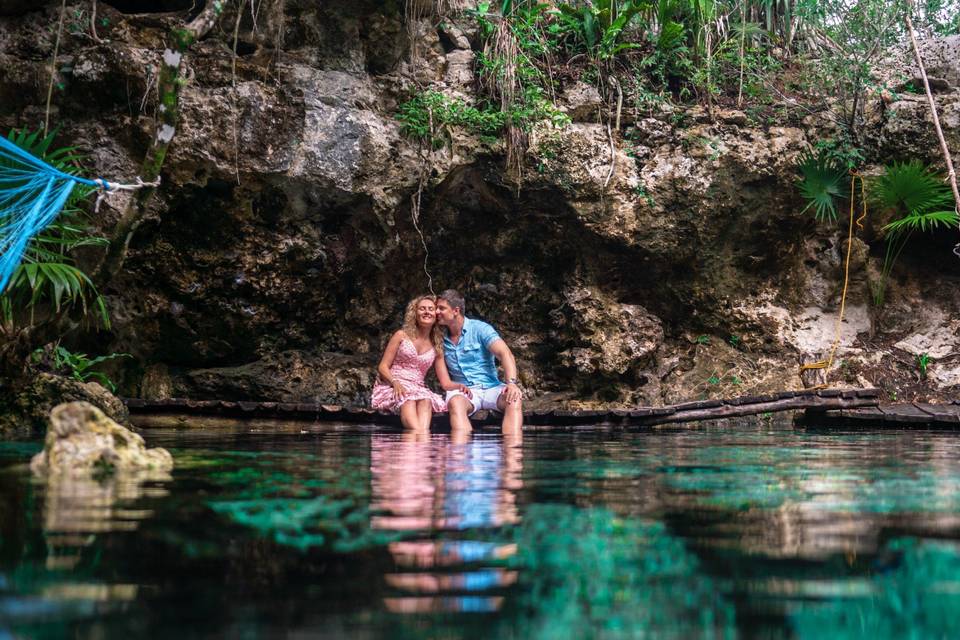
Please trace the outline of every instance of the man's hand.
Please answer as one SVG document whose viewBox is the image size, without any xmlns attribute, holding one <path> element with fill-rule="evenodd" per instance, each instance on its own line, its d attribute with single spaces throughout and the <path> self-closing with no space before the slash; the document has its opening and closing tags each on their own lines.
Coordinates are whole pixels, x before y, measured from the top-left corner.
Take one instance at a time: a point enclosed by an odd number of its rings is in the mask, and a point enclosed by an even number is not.
<svg viewBox="0 0 960 640">
<path fill-rule="evenodd" d="M 522 396 L 522 393 L 518 385 L 514 383 L 508 383 L 504 392 L 504 397 L 507 404 L 511 404 L 520 400 Z"/>
</svg>

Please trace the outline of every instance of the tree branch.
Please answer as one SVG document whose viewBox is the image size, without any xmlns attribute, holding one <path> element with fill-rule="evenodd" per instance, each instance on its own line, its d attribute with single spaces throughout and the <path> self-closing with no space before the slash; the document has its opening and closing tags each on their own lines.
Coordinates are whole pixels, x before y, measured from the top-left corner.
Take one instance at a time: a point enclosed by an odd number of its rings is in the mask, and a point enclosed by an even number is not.
<svg viewBox="0 0 960 640">
<path fill-rule="evenodd" d="M 173 44 L 164 50 L 158 78 L 159 102 L 155 133 L 143 161 L 140 176 L 145 182 L 153 182 L 159 177 L 169 146 L 175 134 L 179 119 L 179 104 L 180 94 L 184 81 L 181 73 L 184 55 L 193 44 L 207 35 L 215 25 L 225 6 L 224 0 L 209 0 L 198 16 L 184 27 L 174 28 L 170 34 Z M 111 238 L 109 247 L 94 277 L 95 286 L 103 290 L 121 270 L 133 235 L 142 222 L 155 189 L 149 186 L 138 191 L 130 201 L 115 228 Z"/>
<path fill-rule="evenodd" d="M 956 175 L 952 160 L 940 123 L 937 110 L 923 62 L 917 43 L 911 17 L 913 3 L 909 1 L 906 13 L 906 24 L 915 57 L 925 89 L 936 134 L 938 138 L 948 172 L 948 180 L 954 196 L 956 211 L 960 212 L 960 194 L 957 183 Z"/>
</svg>

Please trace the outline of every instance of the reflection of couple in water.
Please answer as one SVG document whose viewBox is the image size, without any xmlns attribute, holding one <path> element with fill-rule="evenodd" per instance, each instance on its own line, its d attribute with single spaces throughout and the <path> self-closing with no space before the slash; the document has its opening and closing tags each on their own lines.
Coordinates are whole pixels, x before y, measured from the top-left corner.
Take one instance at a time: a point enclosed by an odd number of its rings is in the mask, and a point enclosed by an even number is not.
<svg viewBox="0 0 960 640">
<path fill-rule="evenodd" d="M 503 560 L 518 553 L 510 535 L 501 536 L 492 532 L 520 522 L 517 493 L 522 488 L 523 448 L 508 443 L 506 438 L 480 436 L 460 444 L 443 436 L 421 439 L 416 432 L 408 431 L 403 434 L 374 434 L 371 438 L 371 528 L 378 530 L 400 532 L 403 538 L 387 545 L 394 564 L 384 577 L 391 591 L 383 600 L 388 610 L 400 613 L 417 613 L 431 611 L 497 611 L 503 602 L 503 589 L 517 582 L 518 574 L 501 566 Z"/>
<path fill-rule="evenodd" d="M 390 338 L 378 368 L 379 376 L 372 393 L 372 408 L 399 413 L 405 429 L 428 433 L 433 412 L 449 411 L 451 430 L 454 435 L 468 434 L 471 429 L 469 417 L 477 411 L 494 409 L 503 413 L 502 431 L 505 435 L 518 436 L 522 425 L 522 402 L 514 356 L 505 342 L 492 326 L 482 321 L 464 316 L 465 300 L 456 290 L 446 290 L 436 297 L 429 295 L 418 296 L 407 306 L 403 327 Z M 429 389 L 424 382 L 425 375 L 434 365 L 439 383 L 446 393 L 445 399 Z M 506 381 L 498 379 L 495 358 L 503 365 Z"/>
</svg>

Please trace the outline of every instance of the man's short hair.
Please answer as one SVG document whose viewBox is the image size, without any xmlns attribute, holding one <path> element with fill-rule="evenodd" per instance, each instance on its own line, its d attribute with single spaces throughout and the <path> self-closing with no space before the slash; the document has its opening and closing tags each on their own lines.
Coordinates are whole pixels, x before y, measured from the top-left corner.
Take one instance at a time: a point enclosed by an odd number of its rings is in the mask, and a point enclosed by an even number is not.
<svg viewBox="0 0 960 640">
<path fill-rule="evenodd" d="M 465 301 L 463 296 L 457 291 L 452 289 L 449 289 L 442 292 L 438 295 L 438 299 L 442 299 L 446 301 L 451 308 L 459 308 L 461 312 L 461 316 L 465 314 Z"/>
</svg>

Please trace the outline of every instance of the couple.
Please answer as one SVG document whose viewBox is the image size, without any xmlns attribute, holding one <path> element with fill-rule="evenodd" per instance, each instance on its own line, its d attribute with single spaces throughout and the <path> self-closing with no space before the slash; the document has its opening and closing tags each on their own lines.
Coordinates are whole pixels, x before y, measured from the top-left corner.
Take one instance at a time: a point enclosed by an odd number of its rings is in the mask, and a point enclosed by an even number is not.
<svg viewBox="0 0 960 640">
<path fill-rule="evenodd" d="M 435 298 L 429 295 L 418 296 L 407 307 L 402 328 L 391 337 L 378 367 L 379 376 L 372 393 L 372 405 L 374 409 L 398 412 L 405 429 L 424 431 L 429 429 L 433 412 L 449 411 L 451 428 L 454 433 L 468 433 L 471 428 L 469 416 L 477 411 L 495 409 L 503 413 L 502 433 L 513 435 L 519 434 L 522 424 L 522 403 L 515 360 L 511 351 L 493 327 L 482 321 L 464 317 L 464 297 L 454 290 L 446 290 Z M 424 376 L 434 364 L 439 384 L 447 392 L 445 400 L 424 385 Z M 501 362 L 506 376 L 505 383 L 498 379 L 495 358 Z"/>
</svg>

